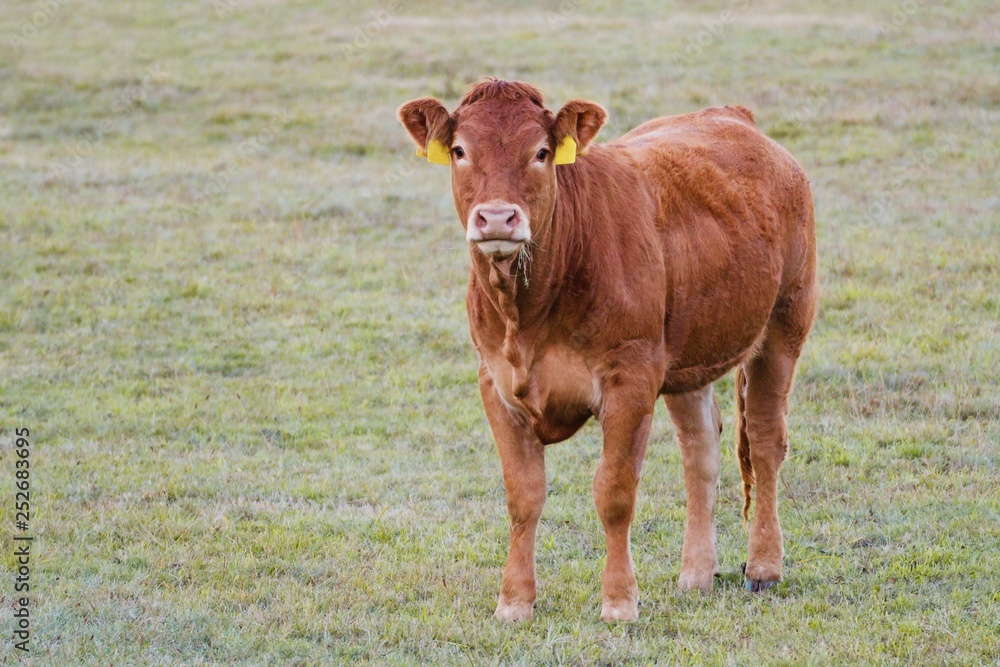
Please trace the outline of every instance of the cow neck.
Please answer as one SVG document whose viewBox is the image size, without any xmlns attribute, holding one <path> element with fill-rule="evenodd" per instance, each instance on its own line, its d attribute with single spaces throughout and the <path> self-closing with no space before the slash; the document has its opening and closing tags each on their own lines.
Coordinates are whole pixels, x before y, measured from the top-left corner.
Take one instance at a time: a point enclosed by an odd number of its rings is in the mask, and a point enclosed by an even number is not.
<svg viewBox="0 0 1000 667">
<path fill-rule="evenodd" d="M 524 399 L 528 392 L 528 375 L 523 353 L 517 339 L 520 329 L 520 312 L 517 302 L 517 266 L 520 260 L 516 259 L 498 262 L 492 259 L 489 263 L 489 284 L 494 291 L 497 306 L 505 326 L 504 340 L 502 348 L 502 354 L 512 368 L 512 389 L 514 394 L 537 419 L 536 414 Z"/>
<path fill-rule="evenodd" d="M 545 281 L 538 279 L 538 266 L 522 255 L 498 260 L 488 258 L 473 250 L 473 272 L 479 276 L 478 287 L 499 317 L 504 327 L 504 336 L 501 353 L 512 369 L 511 387 L 514 395 L 533 418 L 537 420 L 541 416 L 536 407 L 526 399 L 529 387 L 527 365 L 524 352 L 518 339 L 523 324 L 530 323 L 539 306 L 545 305 L 537 302 L 544 289 Z"/>
<path fill-rule="evenodd" d="M 504 323 L 504 340 L 501 352 L 512 369 L 512 388 L 515 396 L 536 420 L 541 416 L 536 406 L 525 400 L 529 387 L 527 366 L 523 349 L 518 341 L 518 335 L 523 328 L 551 316 L 569 267 L 581 259 L 570 255 L 579 246 L 562 237 L 573 233 L 575 209 L 571 201 L 575 190 L 571 175 L 567 174 L 561 179 L 555 207 L 551 218 L 533 238 L 530 257 L 523 254 L 501 260 L 489 259 L 474 252 L 473 270 L 480 276 L 479 287 Z"/>
</svg>

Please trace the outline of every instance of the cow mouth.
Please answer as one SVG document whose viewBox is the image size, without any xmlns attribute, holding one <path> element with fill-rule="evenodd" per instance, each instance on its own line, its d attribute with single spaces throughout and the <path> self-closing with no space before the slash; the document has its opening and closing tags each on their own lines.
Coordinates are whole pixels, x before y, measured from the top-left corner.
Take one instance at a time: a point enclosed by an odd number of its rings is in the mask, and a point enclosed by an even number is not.
<svg viewBox="0 0 1000 667">
<path fill-rule="evenodd" d="M 507 240 L 496 239 L 477 241 L 475 243 L 480 252 L 492 258 L 502 258 L 509 257 L 520 251 L 524 244 L 524 241 L 518 240 Z"/>
</svg>

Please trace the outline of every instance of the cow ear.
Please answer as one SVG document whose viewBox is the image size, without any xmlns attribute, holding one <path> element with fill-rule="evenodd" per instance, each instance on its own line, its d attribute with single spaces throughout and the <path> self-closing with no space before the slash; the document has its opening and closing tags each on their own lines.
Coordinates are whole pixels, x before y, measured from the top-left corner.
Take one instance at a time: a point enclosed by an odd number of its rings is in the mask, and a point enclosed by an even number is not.
<svg viewBox="0 0 1000 667">
<path fill-rule="evenodd" d="M 564 105 L 557 114 L 553 123 L 553 133 L 556 141 L 557 149 L 555 159 L 556 164 L 566 164 L 574 161 L 576 150 L 581 154 L 586 154 L 588 147 L 606 121 L 608 115 L 604 108 L 597 104 L 586 100 L 571 100 Z"/>
<path fill-rule="evenodd" d="M 397 115 L 416 145 L 418 155 L 438 164 L 449 164 L 452 127 L 452 120 L 443 104 L 436 99 L 426 97 L 407 102 L 398 109 Z"/>
</svg>

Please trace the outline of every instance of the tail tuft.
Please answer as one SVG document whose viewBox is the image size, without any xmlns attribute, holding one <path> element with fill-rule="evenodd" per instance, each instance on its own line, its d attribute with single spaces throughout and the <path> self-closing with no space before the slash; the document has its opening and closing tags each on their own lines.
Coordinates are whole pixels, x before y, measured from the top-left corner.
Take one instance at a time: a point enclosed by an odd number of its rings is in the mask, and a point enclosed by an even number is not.
<svg viewBox="0 0 1000 667">
<path fill-rule="evenodd" d="M 741 365 L 736 371 L 735 382 L 737 417 L 737 445 L 736 450 L 742 478 L 744 502 L 743 509 L 743 518 L 745 522 L 749 520 L 749 512 L 751 505 L 751 490 L 755 482 L 755 478 L 750 455 L 750 443 L 746 427 L 745 398 L 747 383 L 745 373 Z"/>
</svg>

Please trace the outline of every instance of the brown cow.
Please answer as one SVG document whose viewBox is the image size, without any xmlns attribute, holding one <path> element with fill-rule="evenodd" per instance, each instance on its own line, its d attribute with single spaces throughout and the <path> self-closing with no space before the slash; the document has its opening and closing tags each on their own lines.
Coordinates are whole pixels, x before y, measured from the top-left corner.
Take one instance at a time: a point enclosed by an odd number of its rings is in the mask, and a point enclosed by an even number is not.
<svg viewBox="0 0 1000 667">
<path fill-rule="evenodd" d="M 758 131 L 751 113 L 742 107 L 726 107 L 649 121 L 609 144 L 591 144 L 608 114 L 592 101 L 572 100 L 553 116 L 538 90 L 524 83 L 489 80 L 472 87 L 451 115 L 437 99 L 421 98 L 403 105 L 397 114 L 419 149 L 431 162 L 450 163 L 454 202 L 469 243 L 472 265 L 466 300 L 472 336 L 480 358 L 479 386 L 500 456 L 510 518 L 510 548 L 494 616 L 508 620 L 530 619 L 536 598 L 534 538 L 546 496 L 544 446 L 570 438 L 592 415 L 599 419 L 605 440 L 593 484 L 595 503 L 606 533 L 607 559 L 602 579 L 602 620 L 635 620 L 639 598 L 628 536 L 656 398 L 663 394 L 680 442 L 688 500 L 679 588 L 710 590 L 718 570 L 714 518 L 720 458 L 721 417 L 711 383 L 735 366 L 738 415 L 737 452 L 744 482 L 744 519 L 749 511 L 751 485 L 757 484 L 757 508 L 750 527 L 745 586 L 757 592 L 781 579 L 783 548 L 777 510 L 777 475 L 787 450 L 786 412 L 795 366 L 813 320 L 817 295 L 813 205 L 808 180 L 793 156 Z"/>
</svg>

